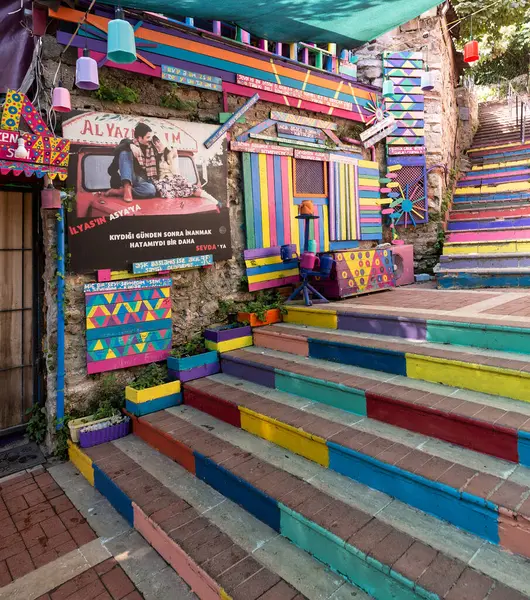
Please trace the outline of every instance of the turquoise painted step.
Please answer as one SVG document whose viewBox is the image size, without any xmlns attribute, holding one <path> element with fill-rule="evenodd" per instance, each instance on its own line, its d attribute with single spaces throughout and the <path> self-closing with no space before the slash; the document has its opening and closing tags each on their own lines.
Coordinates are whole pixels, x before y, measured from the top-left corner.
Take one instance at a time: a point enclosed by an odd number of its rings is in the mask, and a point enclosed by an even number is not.
<svg viewBox="0 0 530 600">
<path fill-rule="evenodd" d="M 498 270 L 474 269 L 455 271 L 444 270 L 438 266 L 434 268 L 437 284 L 440 289 L 470 289 L 493 288 L 530 288 L 530 269 Z"/>
</svg>

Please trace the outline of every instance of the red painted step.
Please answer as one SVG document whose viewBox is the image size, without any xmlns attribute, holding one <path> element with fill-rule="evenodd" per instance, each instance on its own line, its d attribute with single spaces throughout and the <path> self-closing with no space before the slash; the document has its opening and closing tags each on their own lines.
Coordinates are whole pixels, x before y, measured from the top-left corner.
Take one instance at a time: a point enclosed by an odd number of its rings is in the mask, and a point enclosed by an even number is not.
<svg viewBox="0 0 530 600">
<path fill-rule="evenodd" d="M 456 221 L 496 219 L 508 219 L 527 216 L 530 216 L 530 205 L 526 206 L 510 209 L 502 209 L 504 208 L 475 211 L 467 211 L 457 212 L 451 211 L 449 217 L 449 221 Z"/>
</svg>

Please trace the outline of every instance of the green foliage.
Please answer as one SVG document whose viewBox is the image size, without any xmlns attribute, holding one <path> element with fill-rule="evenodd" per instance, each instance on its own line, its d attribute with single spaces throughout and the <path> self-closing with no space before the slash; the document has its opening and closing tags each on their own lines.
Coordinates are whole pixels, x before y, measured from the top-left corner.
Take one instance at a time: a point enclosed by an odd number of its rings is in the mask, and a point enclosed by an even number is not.
<svg viewBox="0 0 530 600">
<path fill-rule="evenodd" d="M 266 317 L 266 311 L 279 308 L 283 315 L 286 313 L 286 309 L 284 305 L 284 298 L 276 291 L 266 291 L 264 292 L 259 292 L 256 296 L 254 300 L 248 302 L 241 308 L 241 312 L 254 313 L 260 321 L 265 321 Z"/>
<path fill-rule="evenodd" d="M 230 318 L 237 313 L 237 306 L 233 299 L 227 300 L 219 300 L 217 312 L 218 319 L 222 322 L 226 321 Z"/>
<path fill-rule="evenodd" d="M 124 407 L 125 401 L 123 385 L 117 381 L 116 374 L 108 374 L 100 379 L 93 393 L 91 401 L 88 408 L 88 414 L 94 414 L 95 418 L 99 419 L 112 416 L 118 412 Z"/>
<path fill-rule="evenodd" d="M 202 335 L 197 335 L 192 338 L 184 344 L 180 346 L 175 348 L 171 350 L 171 355 L 177 358 L 181 358 L 194 356 L 202 354 L 208 351 L 205 345 L 204 339 Z"/>
<path fill-rule="evenodd" d="M 140 370 L 133 382 L 128 385 L 134 389 L 139 390 L 146 389 L 167 383 L 167 378 L 168 374 L 166 365 L 162 366 L 156 363 L 151 363 Z"/>
<path fill-rule="evenodd" d="M 139 93 L 133 88 L 120 84 L 113 86 L 104 81 L 100 81 L 100 86 L 95 93 L 96 98 L 102 101 L 109 101 L 121 104 L 137 103 L 139 100 Z"/>
<path fill-rule="evenodd" d="M 196 104 L 192 102 L 186 101 L 179 97 L 179 87 L 175 84 L 171 84 L 171 88 L 161 97 L 160 104 L 162 107 L 176 109 L 174 110 L 188 111 L 192 110 L 196 108 Z"/>
<path fill-rule="evenodd" d="M 504 27 L 514 26 L 518 28 L 528 22 L 528 6 L 526 0 L 497 0 L 493 2 L 484 2 L 480 0 L 453 0 L 452 4 L 456 11 L 459 18 L 465 18 L 458 26 L 461 41 L 470 39 L 472 34 L 474 39 L 482 39 L 486 37 L 492 40 L 501 40 L 504 35 L 502 31 Z M 472 20 L 468 17 L 473 14 Z"/>
<path fill-rule="evenodd" d="M 56 432 L 56 444 L 54 453 L 56 457 L 62 460 L 68 460 L 68 442 L 70 438 L 69 431 L 68 422 L 73 418 L 69 415 L 65 415 L 65 417 L 59 420 L 55 419 L 54 424 L 56 428 L 59 427 Z"/>
<path fill-rule="evenodd" d="M 25 412 L 30 417 L 27 423 L 26 432 L 30 440 L 34 441 L 39 444 L 42 444 L 45 440 L 47 428 L 47 417 L 45 408 L 37 404 L 34 405 Z"/>
</svg>

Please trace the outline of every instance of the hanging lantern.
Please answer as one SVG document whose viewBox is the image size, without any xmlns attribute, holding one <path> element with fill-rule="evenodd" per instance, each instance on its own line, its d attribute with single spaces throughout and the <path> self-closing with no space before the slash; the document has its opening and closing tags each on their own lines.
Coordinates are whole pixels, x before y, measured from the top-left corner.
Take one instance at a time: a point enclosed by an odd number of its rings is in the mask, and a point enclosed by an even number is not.
<svg viewBox="0 0 530 600">
<path fill-rule="evenodd" d="M 31 31 L 33 35 L 37 37 L 41 37 L 45 34 L 47 25 L 47 9 L 43 7 L 37 5 L 33 2 L 32 9 L 32 26 Z"/>
<path fill-rule="evenodd" d="M 479 58 L 479 48 L 478 41 L 472 40 L 465 44 L 464 49 L 464 62 L 469 63 L 476 62 Z"/>
<path fill-rule="evenodd" d="M 71 101 L 70 94 L 69 90 L 63 87 L 60 81 L 58 87 L 53 89 L 52 98 L 52 109 L 56 112 L 71 112 Z"/>
<path fill-rule="evenodd" d="M 134 63 L 137 58 L 136 53 L 135 34 L 132 25 L 124 19 L 123 9 L 117 8 L 115 14 L 115 19 L 109 22 L 108 26 L 107 51 L 107 56 L 108 60 L 118 64 L 127 64 Z"/>
<path fill-rule="evenodd" d="M 385 79 L 383 83 L 382 94 L 384 98 L 390 98 L 394 96 L 394 86 L 393 82 L 389 79 Z"/>
<path fill-rule="evenodd" d="M 432 74 L 433 73 L 429 71 L 429 69 L 427 65 L 425 69 L 422 73 L 421 78 L 421 87 L 422 91 L 429 91 L 433 89 L 434 87 L 434 82 Z"/>
<path fill-rule="evenodd" d="M 86 47 L 83 52 L 83 56 L 78 58 L 76 64 L 76 76 L 75 83 L 78 88 L 92 91 L 99 88 L 99 84 L 98 69 L 96 61 L 89 56 L 89 51 Z"/>
<path fill-rule="evenodd" d="M 51 180 L 46 187 L 41 191 L 41 207 L 45 209 L 58 209 L 62 207 L 60 190 L 54 188 Z"/>
</svg>

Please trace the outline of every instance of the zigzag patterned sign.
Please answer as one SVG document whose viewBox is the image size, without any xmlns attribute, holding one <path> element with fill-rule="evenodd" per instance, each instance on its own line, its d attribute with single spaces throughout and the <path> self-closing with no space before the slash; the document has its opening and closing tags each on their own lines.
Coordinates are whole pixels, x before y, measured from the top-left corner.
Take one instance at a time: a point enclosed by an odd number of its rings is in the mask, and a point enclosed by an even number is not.
<svg viewBox="0 0 530 600">
<path fill-rule="evenodd" d="M 171 280 L 167 278 L 145 280 L 132 280 L 120 282 L 119 286 L 114 282 L 85 285 L 87 341 L 87 369 L 89 374 L 107 371 L 162 360 L 168 356 L 171 346 L 171 304 L 170 291 Z"/>
</svg>

